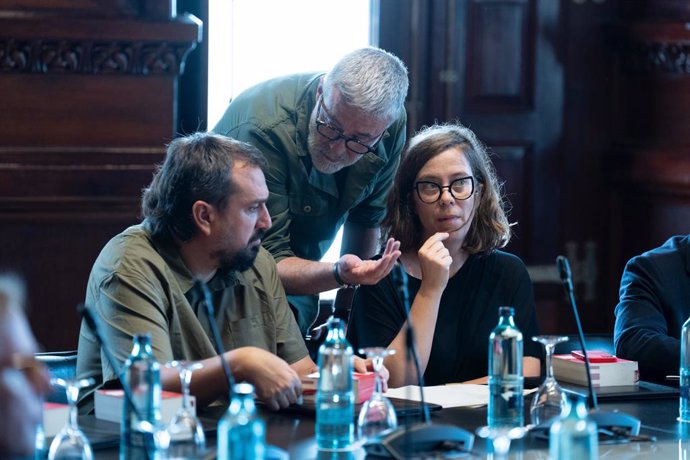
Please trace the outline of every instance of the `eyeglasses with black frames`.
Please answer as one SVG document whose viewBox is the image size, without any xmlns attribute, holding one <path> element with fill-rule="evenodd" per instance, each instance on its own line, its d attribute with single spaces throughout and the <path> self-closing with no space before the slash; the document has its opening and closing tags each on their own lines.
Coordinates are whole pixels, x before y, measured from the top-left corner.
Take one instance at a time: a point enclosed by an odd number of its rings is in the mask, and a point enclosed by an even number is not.
<svg viewBox="0 0 690 460">
<path fill-rule="evenodd" d="M 374 152 L 378 144 L 384 135 L 385 131 L 380 135 L 372 145 L 368 145 L 361 142 L 355 137 L 346 136 L 341 129 L 338 128 L 323 120 L 321 116 L 322 111 L 327 115 L 325 116 L 330 117 L 323 103 L 323 95 L 320 95 L 316 117 L 316 122 L 317 132 L 326 138 L 330 141 L 336 141 L 340 139 L 343 139 L 345 143 L 345 147 L 349 150 L 360 155 L 366 154 L 370 152 Z"/>
<path fill-rule="evenodd" d="M 471 175 L 453 180 L 449 185 L 443 186 L 431 181 L 419 181 L 415 183 L 415 189 L 420 200 L 425 203 L 429 204 L 437 202 L 441 197 L 444 189 L 448 189 L 452 197 L 458 200 L 467 200 L 474 192 L 474 179 Z"/>
</svg>

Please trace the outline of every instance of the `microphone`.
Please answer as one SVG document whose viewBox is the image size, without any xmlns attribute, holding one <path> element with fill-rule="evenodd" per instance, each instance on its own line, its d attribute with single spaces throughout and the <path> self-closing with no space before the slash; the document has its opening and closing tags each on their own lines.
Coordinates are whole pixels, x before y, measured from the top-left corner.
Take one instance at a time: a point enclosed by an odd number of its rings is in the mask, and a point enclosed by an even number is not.
<svg viewBox="0 0 690 460">
<path fill-rule="evenodd" d="M 413 360 L 420 389 L 420 402 L 423 421 L 410 426 L 406 425 L 392 430 L 385 431 L 372 439 L 367 440 L 363 446 L 367 453 L 375 456 L 399 460 L 411 458 L 424 458 L 428 456 L 465 454 L 471 451 L 474 441 L 474 435 L 463 429 L 453 425 L 431 423 L 429 410 L 424 397 L 424 381 L 414 340 L 414 333 L 410 315 L 410 305 L 407 284 L 408 277 L 401 263 L 397 263 L 393 270 L 392 275 L 396 280 L 398 291 L 402 299 L 407 323 L 406 340 L 408 361 Z"/>
<path fill-rule="evenodd" d="M 589 397 L 591 404 L 593 410 L 598 410 L 598 401 L 593 387 L 590 364 L 588 357 L 583 331 L 575 299 L 572 278 L 572 274 L 569 262 L 566 256 L 559 255 L 556 260 L 560 278 L 572 309 L 576 324 L 579 342 L 583 353 L 586 370 Z"/>
<path fill-rule="evenodd" d="M 212 333 L 216 348 L 228 386 L 229 396 L 230 401 L 232 398 L 234 383 L 234 378 L 227 362 L 224 356 L 224 352 L 225 352 L 215 318 L 215 314 L 211 292 L 206 283 L 200 280 L 196 280 L 194 286 L 202 295 L 204 299 L 204 303 L 210 327 Z"/>
<path fill-rule="evenodd" d="M 221 361 L 223 370 L 229 389 L 229 401 L 232 401 L 234 382 L 234 378 L 227 362 L 224 357 L 225 350 L 221 338 L 216 321 L 211 291 L 206 283 L 197 279 L 194 284 L 194 288 L 198 289 L 202 293 L 204 300 L 205 308 L 218 355 Z M 284 450 L 276 446 L 269 444 L 265 444 L 265 458 L 270 459 L 281 459 L 289 457 L 288 453 Z"/>
<path fill-rule="evenodd" d="M 574 316 L 578 333 L 578 338 L 584 357 L 588 386 L 588 396 L 592 406 L 588 416 L 596 422 L 600 439 L 606 439 L 614 442 L 618 440 L 628 442 L 630 437 L 639 435 L 641 421 L 635 417 L 619 411 L 599 411 L 597 397 L 592 384 L 591 372 L 584 335 L 575 299 L 570 265 L 567 257 L 559 255 L 556 260 L 559 275 Z M 543 423 L 533 429 L 537 436 L 548 439 L 550 426 L 555 421 L 555 417 Z"/>
<path fill-rule="evenodd" d="M 102 351 L 117 377 L 123 389 L 125 404 L 127 404 L 139 421 L 145 422 L 145 418 L 135 404 L 131 390 L 125 379 L 125 377 L 117 360 L 112 353 L 110 348 L 105 341 L 105 337 L 102 332 L 99 321 L 92 309 L 85 304 L 81 303 L 77 305 L 77 311 L 84 320 L 93 333 Z M 152 458 L 152 448 L 155 452 L 155 443 L 151 440 L 147 440 L 146 456 L 147 460 Z M 148 426 L 145 428 L 154 436 L 155 427 Z"/>
</svg>

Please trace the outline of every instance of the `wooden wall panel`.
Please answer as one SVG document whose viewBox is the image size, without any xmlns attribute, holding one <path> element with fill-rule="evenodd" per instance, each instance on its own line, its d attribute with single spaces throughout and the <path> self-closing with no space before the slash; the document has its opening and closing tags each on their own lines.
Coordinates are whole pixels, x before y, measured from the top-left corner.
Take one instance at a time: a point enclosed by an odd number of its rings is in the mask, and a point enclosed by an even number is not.
<svg viewBox="0 0 690 460">
<path fill-rule="evenodd" d="M 534 27 L 534 2 L 527 0 L 472 0 L 469 7 L 468 24 L 468 64 L 472 69 L 466 81 L 466 100 L 468 109 L 477 112 L 498 112 L 528 110 L 534 106 L 533 93 L 535 32 Z"/>
<path fill-rule="evenodd" d="M 1 76 L 4 111 L 0 111 L 0 138 L 3 144 L 19 146 L 30 145 L 72 146 L 79 145 L 98 147 L 154 146 L 160 147 L 171 139 L 174 108 L 170 99 L 174 94 L 174 81 L 169 77 L 120 76 L 107 76 L 76 75 L 66 78 L 61 75 L 25 75 L 18 74 Z M 10 98 L 9 94 L 22 94 L 23 98 Z"/>
<path fill-rule="evenodd" d="M 30 0 L 0 1 L 0 270 L 16 271 L 26 280 L 30 305 L 29 319 L 38 340 L 46 350 L 76 349 L 79 323 L 74 306 L 83 300 L 89 271 L 101 248 L 111 237 L 140 220 L 141 189 L 150 182 L 156 164 L 163 160 L 165 145 L 175 137 L 177 122 L 177 84 L 186 57 L 199 38 L 200 24 L 191 16 L 172 17 L 173 1 L 105 1 L 58 0 L 40 7 Z"/>
<path fill-rule="evenodd" d="M 529 214 L 531 197 L 530 184 L 528 178 L 531 162 L 531 145 L 503 145 L 501 146 L 493 146 L 490 150 L 493 154 L 492 158 L 498 178 L 503 184 L 507 205 L 509 222 L 514 225 L 512 229 L 513 237 L 507 249 L 513 253 L 522 254 L 528 253 L 531 218 Z"/>
</svg>

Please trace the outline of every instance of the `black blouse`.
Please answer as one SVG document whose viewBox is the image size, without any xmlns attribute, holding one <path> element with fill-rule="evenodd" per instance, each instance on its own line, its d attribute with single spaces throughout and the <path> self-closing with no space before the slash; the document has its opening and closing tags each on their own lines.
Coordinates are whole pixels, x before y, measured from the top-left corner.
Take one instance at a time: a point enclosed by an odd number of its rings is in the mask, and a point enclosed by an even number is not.
<svg viewBox="0 0 690 460">
<path fill-rule="evenodd" d="M 424 376 L 426 386 L 465 381 L 487 375 L 489 335 L 498 322 L 498 307 L 512 305 L 515 309 L 515 324 L 523 333 L 524 356 L 542 357 L 541 345 L 530 339 L 538 333 L 532 284 L 524 264 L 518 257 L 501 251 L 493 251 L 489 254 L 471 255 L 460 269 L 448 282 L 442 296 L 428 364 Z M 405 313 L 398 280 L 397 266 L 388 276 L 374 286 L 361 286 L 355 294 L 347 332 L 347 337 L 356 353 L 361 347 L 376 346 L 389 346 L 405 322 Z M 411 304 L 421 286 L 421 280 L 408 275 L 408 293 Z M 424 332 L 415 330 L 416 335 Z"/>
</svg>

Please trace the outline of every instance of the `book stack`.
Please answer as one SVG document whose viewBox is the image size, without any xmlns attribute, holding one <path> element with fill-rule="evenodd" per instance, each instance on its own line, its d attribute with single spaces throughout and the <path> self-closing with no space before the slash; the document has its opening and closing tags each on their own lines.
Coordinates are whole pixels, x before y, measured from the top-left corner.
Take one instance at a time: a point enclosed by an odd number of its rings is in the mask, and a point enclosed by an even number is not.
<svg viewBox="0 0 690 460">
<path fill-rule="evenodd" d="M 123 390 L 96 390 L 94 400 L 95 418 L 116 423 L 121 422 L 124 399 L 124 394 Z M 168 424 L 182 406 L 182 394 L 166 391 L 162 391 L 161 396 L 161 419 L 163 423 Z M 195 415 L 196 411 L 195 397 L 190 395 L 190 404 L 191 410 Z"/>
<path fill-rule="evenodd" d="M 375 388 L 375 375 L 373 372 L 361 373 L 353 372 L 353 383 L 354 401 L 356 405 L 364 402 L 370 398 Z M 319 372 L 315 372 L 301 378 L 303 400 L 306 402 L 315 402 L 319 376 Z"/>
<path fill-rule="evenodd" d="M 68 423 L 69 413 L 69 406 L 65 404 L 47 402 L 43 402 L 43 429 L 44 433 L 47 438 L 56 436 L 61 429 Z"/>
<path fill-rule="evenodd" d="M 596 358 L 603 352 L 595 350 L 587 354 L 595 356 L 589 359 L 593 387 L 630 386 L 640 384 L 638 362 L 621 359 L 610 355 L 605 359 Z M 588 386 L 586 368 L 584 360 L 579 352 L 575 351 L 571 354 L 553 355 L 553 372 L 557 380 L 584 386 Z"/>
</svg>

